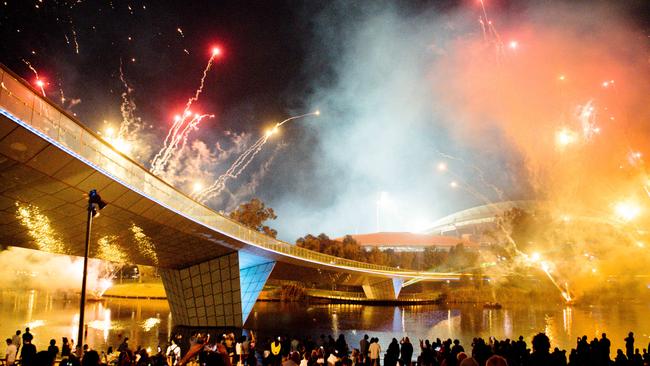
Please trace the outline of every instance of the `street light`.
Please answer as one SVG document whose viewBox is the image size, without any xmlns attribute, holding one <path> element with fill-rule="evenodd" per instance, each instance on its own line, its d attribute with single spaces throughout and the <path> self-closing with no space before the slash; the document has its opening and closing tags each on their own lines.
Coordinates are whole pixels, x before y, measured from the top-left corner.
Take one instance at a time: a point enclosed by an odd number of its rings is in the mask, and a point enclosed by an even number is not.
<svg viewBox="0 0 650 366">
<path fill-rule="evenodd" d="M 99 210 L 103 209 L 106 205 L 105 203 L 95 189 L 89 191 L 88 196 L 88 209 L 86 235 L 82 282 L 80 305 L 79 325 L 77 342 L 78 345 L 83 347 L 84 337 L 84 316 L 86 292 L 87 272 L 91 227 L 93 218 L 99 215 Z"/>
</svg>

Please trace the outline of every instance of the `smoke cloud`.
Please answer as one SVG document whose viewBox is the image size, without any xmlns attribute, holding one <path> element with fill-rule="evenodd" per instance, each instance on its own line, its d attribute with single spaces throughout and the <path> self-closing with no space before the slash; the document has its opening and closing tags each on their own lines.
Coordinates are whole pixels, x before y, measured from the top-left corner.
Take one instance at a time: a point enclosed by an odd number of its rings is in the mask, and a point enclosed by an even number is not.
<svg viewBox="0 0 650 366">
<path fill-rule="evenodd" d="M 308 64 L 308 72 L 318 76 L 311 95 L 311 104 L 323 112 L 318 122 L 310 125 L 310 161 L 310 174 L 298 183 L 318 186 L 300 198 L 300 190 L 273 199 L 271 205 L 279 215 L 279 236 L 291 241 L 306 231 L 336 236 L 357 232 L 417 229 L 417 225 L 461 209 L 498 200 L 534 199 L 561 232 L 531 237 L 527 250 L 540 250 L 546 268 L 577 292 L 610 276 L 641 275 L 644 270 L 630 262 L 630 254 L 646 257 L 643 224 L 648 222 L 648 184 L 644 160 L 648 143 L 650 81 L 647 77 L 650 66 L 647 40 L 618 2 L 572 2 L 564 4 L 535 4 L 507 8 L 471 3 L 451 10 L 402 8 L 392 3 L 353 4 L 341 2 L 328 6 L 315 17 L 315 35 L 309 42 L 313 57 Z M 617 233 L 595 238 L 604 226 Z M 435 168 L 441 160 L 449 165 L 444 173 Z M 572 227 L 558 226 L 568 221 L 577 223 Z"/>
<path fill-rule="evenodd" d="M 83 267 L 83 258 L 15 247 L 10 247 L 0 253 L 0 266 L 3 277 L 8 280 L 2 282 L 5 289 L 13 290 L 22 289 L 34 289 L 46 291 L 78 291 L 81 287 Z M 87 288 L 91 294 L 100 295 L 110 285 L 112 266 L 97 259 L 89 259 L 88 267 Z"/>
</svg>

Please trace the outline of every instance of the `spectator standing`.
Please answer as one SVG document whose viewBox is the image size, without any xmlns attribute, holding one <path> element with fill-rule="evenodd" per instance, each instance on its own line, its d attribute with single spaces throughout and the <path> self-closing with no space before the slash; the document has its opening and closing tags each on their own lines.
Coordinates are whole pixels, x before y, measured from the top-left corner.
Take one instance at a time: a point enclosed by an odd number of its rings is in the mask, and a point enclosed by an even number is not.
<svg viewBox="0 0 650 366">
<path fill-rule="evenodd" d="M 12 338 L 12 345 L 13 343 L 16 347 L 16 353 L 17 355 L 20 350 L 22 342 L 21 332 L 20 330 L 16 330 L 16 332 L 14 336 Z"/>
<path fill-rule="evenodd" d="M 369 337 L 366 333 L 363 338 L 360 342 L 360 350 L 359 348 L 360 353 L 360 357 L 363 363 L 366 364 L 367 362 L 368 355 L 369 349 Z"/>
<path fill-rule="evenodd" d="M 410 341 L 409 337 L 405 337 L 401 345 L 400 354 L 400 365 L 403 366 L 411 366 L 412 357 L 413 353 L 413 346 Z"/>
<path fill-rule="evenodd" d="M 33 366 L 35 359 L 37 353 L 36 348 L 31 342 L 31 338 L 25 338 L 23 334 L 23 345 L 22 350 L 20 354 L 21 358 L 21 366 Z M 26 334 L 29 329 L 28 327 Z"/>
<path fill-rule="evenodd" d="M 181 350 L 177 343 L 176 344 L 176 339 L 172 339 L 171 342 L 166 351 L 167 363 L 171 366 L 176 366 L 181 359 Z"/>
<path fill-rule="evenodd" d="M 370 366 L 379 366 L 379 359 L 381 351 L 381 348 L 378 342 L 378 338 L 372 338 L 370 341 L 369 348 Z"/>
<path fill-rule="evenodd" d="M 632 357 L 634 354 L 634 333 L 630 331 L 628 335 L 629 336 L 624 339 L 626 343 L 625 348 L 626 346 L 626 356 L 628 360 L 632 359 Z"/>
<path fill-rule="evenodd" d="M 33 335 L 30 333 L 30 329 L 31 328 L 27 327 L 22 335 L 23 344 L 24 344 L 28 341 L 31 343 L 33 339 Z"/>
<path fill-rule="evenodd" d="M 50 342 L 47 352 L 48 352 L 53 360 L 57 358 L 59 351 L 58 345 L 57 347 L 55 339 L 51 339 Z"/>
<path fill-rule="evenodd" d="M 400 351 L 398 342 L 396 338 L 393 338 L 390 343 L 386 352 L 384 361 L 384 365 L 387 366 L 396 366 L 397 363 L 399 359 Z"/>
<path fill-rule="evenodd" d="M 71 353 L 71 347 L 68 341 L 67 337 L 63 337 L 62 340 L 61 356 L 62 358 L 69 357 Z"/>
<path fill-rule="evenodd" d="M 11 366 L 15 364 L 16 359 L 17 355 L 17 349 L 16 345 L 13 344 L 12 339 L 8 338 L 6 341 L 7 345 L 5 358 L 7 366 Z"/>
</svg>

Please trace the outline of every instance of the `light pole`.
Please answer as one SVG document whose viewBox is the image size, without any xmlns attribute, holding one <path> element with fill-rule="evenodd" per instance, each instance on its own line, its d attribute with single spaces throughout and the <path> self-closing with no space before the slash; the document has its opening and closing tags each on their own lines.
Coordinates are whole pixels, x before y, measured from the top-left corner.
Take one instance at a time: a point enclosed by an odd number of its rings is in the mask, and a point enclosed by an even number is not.
<svg viewBox="0 0 650 366">
<path fill-rule="evenodd" d="M 78 346 L 83 347 L 84 339 L 84 318 L 86 293 L 87 273 L 87 267 L 88 261 L 90 240 L 92 221 L 99 213 L 98 211 L 104 208 L 106 204 L 101 198 L 95 189 L 89 191 L 87 214 L 87 222 L 85 244 L 85 248 L 83 269 L 81 293 L 79 320 L 79 325 L 77 343 Z"/>
</svg>

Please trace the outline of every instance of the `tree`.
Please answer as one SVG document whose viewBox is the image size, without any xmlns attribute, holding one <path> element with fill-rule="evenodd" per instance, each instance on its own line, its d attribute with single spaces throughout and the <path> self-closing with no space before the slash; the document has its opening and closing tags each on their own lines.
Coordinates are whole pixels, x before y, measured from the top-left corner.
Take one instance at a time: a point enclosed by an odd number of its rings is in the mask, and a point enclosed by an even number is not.
<svg viewBox="0 0 650 366">
<path fill-rule="evenodd" d="M 244 225 L 257 231 L 275 238 L 277 235 L 277 231 L 264 224 L 267 220 L 275 220 L 277 217 L 272 208 L 268 207 L 258 198 L 254 198 L 247 202 L 242 204 L 235 210 L 230 213 L 229 217 L 234 220 L 239 222 Z"/>
</svg>

